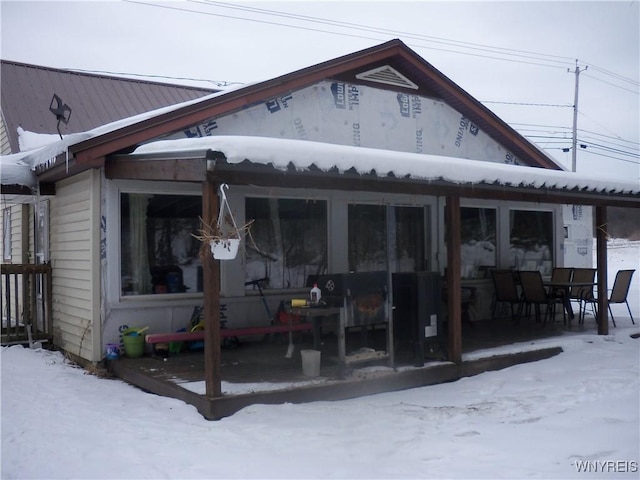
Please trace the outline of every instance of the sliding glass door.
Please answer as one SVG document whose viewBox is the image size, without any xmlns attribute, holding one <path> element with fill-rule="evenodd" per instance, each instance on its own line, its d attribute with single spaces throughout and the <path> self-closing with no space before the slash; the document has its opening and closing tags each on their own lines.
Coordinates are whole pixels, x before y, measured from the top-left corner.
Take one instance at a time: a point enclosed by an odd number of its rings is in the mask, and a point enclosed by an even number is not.
<svg viewBox="0 0 640 480">
<path fill-rule="evenodd" d="M 425 217 L 425 208 L 360 204 L 349 204 L 348 209 L 348 255 L 349 271 L 358 272 L 380 271 L 403 272 L 409 272 L 426 270 Z"/>
</svg>

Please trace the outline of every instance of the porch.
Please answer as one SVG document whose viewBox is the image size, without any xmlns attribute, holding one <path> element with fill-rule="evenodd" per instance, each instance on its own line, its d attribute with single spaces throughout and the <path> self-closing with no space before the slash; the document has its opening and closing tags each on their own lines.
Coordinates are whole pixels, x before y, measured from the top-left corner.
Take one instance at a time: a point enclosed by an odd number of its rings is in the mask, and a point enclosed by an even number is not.
<svg viewBox="0 0 640 480">
<path fill-rule="evenodd" d="M 2 315 L 1 346 L 36 342 L 51 342 L 53 338 L 52 315 L 52 270 L 49 264 L 38 265 L 32 264 L 1 264 L 0 269 L 1 277 Z"/>
<path fill-rule="evenodd" d="M 545 359 L 560 353 L 563 349 L 540 341 L 558 336 L 598 332 L 594 321 L 588 321 L 583 325 L 564 325 L 560 315 L 555 321 L 543 327 L 532 318 L 525 318 L 517 326 L 507 317 L 463 324 L 462 346 L 463 358 L 459 364 L 447 361 L 442 342 L 428 340 L 424 366 L 416 367 L 411 345 L 396 345 L 395 365 L 391 368 L 388 361 L 372 359 L 351 363 L 345 368 L 338 360 L 337 338 L 331 333 L 322 336 L 321 348 L 321 368 L 319 377 L 304 377 L 300 350 L 313 348 L 312 334 L 297 334 L 294 340 L 295 350 L 291 358 L 285 358 L 288 342 L 284 336 L 254 341 L 242 341 L 237 347 L 221 349 L 222 396 L 208 399 L 205 393 L 205 359 L 202 351 L 192 352 L 187 350 L 164 358 L 154 354 L 148 349 L 145 357 L 134 359 L 124 357 L 108 362 L 108 369 L 113 375 L 148 392 L 178 399 L 192 405 L 207 419 L 216 420 L 230 415 L 251 404 L 275 404 L 338 400 L 447 382 L 488 371 L 501 369 L 517 364 Z M 351 332 L 347 338 L 348 352 L 360 352 L 360 332 Z M 375 349 L 384 348 L 384 331 L 372 331 L 369 345 Z M 507 347 L 501 351 L 497 347 Z"/>
</svg>

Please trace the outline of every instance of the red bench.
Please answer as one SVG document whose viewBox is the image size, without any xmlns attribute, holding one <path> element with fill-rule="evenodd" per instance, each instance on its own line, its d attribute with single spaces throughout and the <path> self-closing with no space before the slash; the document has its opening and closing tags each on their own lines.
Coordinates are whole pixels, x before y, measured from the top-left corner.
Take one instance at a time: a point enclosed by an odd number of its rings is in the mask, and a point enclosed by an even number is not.
<svg viewBox="0 0 640 480">
<path fill-rule="evenodd" d="M 220 330 L 220 334 L 221 338 L 268 334 L 273 333 L 282 333 L 306 331 L 312 330 L 314 324 L 310 323 L 304 322 L 289 325 L 285 324 L 272 325 L 237 328 L 225 328 Z M 147 343 L 151 344 L 187 341 L 200 341 L 204 340 L 204 329 L 192 332 L 183 332 L 165 333 L 147 334 L 145 339 Z"/>
</svg>

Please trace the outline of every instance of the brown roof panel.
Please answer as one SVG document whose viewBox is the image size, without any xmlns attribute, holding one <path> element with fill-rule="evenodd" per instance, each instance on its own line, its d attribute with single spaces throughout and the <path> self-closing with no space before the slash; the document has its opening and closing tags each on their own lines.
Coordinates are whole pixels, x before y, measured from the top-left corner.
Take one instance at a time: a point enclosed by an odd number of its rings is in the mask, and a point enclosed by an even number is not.
<svg viewBox="0 0 640 480">
<path fill-rule="evenodd" d="M 91 130 L 101 125 L 159 108 L 195 99 L 211 94 L 217 90 L 130 79 L 112 76 L 89 74 L 4 60 L 0 62 L 0 86 L 1 106 L 12 152 L 19 152 L 17 130 L 19 126 L 26 130 L 38 133 L 57 134 L 57 120 L 49 110 L 54 93 L 73 110 L 68 124 L 60 123 L 60 130 L 63 135 Z"/>
</svg>

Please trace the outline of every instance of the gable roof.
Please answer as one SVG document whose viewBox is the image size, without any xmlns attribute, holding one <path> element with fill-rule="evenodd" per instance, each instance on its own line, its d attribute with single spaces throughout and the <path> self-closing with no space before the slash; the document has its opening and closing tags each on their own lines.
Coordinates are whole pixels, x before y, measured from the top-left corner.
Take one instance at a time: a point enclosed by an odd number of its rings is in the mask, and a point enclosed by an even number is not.
<svg viewBox="0 0 640 480">
<path fill-rule="evenodd" d="M 532 167 L 541 167 L 536 173 L 544 175 L 544 170 L 562 170 L 554 161 L 467 93 L 398 40 L 389 42 L 269 80 L 211 94 L 205 97 L 174 105 L 102 126 L 87 132 L 70 135 L 65 139 L 26 155 L 13 155 L 11 161 L 18 164 L 28 157 L 30 165 L 35 165 L 40 187 L 46 187 L 61 179 L 90 168 L 104 166 L 108 178 L 157 179 L 181 181 L 204 181 L 210 171 L 225 182 L 224 174 L 241 182 L 254 175 L 269 172 L 262 167 L 270 168 L 259 155 L 229 167 L 223 151 L 207 148 L 203 151 L 171 158 L 170 147 L 165 155 L 155 153 L 152 158 L 131 153 L 140 145 L 153 143 L 170 134 L 183 131 L 212 119 L 236 112 L 326 80 L 373 86 L 437 99 L 449 105 L 474 123 L 488 135 L 517 156 L 520 161 Z M 640 192 L 637 185 L 620 182 L 613 185 L 572 173 L 573 177 L 548 178 L 551 183 L 515 184 L 511 179 L 506 180 L 499 174 L 484 176 L 482 182 L 431 177 L 427 180 L 408 176 L 400 186 L 393 172 L 387 173 L 384 183 L 376 173 L 354 177 L 349 171 L 343 174 L 343 180 L 364 184 L 369 177 L 377 179 L 367 185 L 382 192 L 386 188 L 413 188 L 425 194 L 437 184 L 445 189 L 433 188 L 432 194 L 475 196 L 478 185 L 492 198 L 519 199 L 525 201 L 549 201 L 553 203 L 569 203 L 573 200 L 595 205 L 611 205 L 615 203 L 640 207 Z M 318 165 L 313 165 L 304 172 L 295 172 L 298 179 L 317 181 Z M 329 180 L 334 179 L 336 173 L 332 169 L 322 174 Z M 522 195 L 522 187 L 541 191 Z M 312 142 L 304 141 L 303 149 L 313 149 Z M 244 166 L 252 164 L 257 167 L 249 172 Z M 270 177 L 279 184 L 283 177 Z M 450 161 L 452 157 L 446 157 L 442 162 Z M 555 194 L 552 199 L 545 191 Z M 216 166 L 210 168 L 211 159 Z"/>
<path fill-rule="evenodd" d="M 440 99 L 467 117 L 488 135 L 511 151 L 523 162 L 528 165 L 557 170 L 561 169 L 554 161 L 537 147 L 523 137 L 488 109 L 399 40 L 393 40 L 383 44 L 340 57 L 269 80 L 252 84 L 211 96 L 177 109 L 159 114 L 72 145 L 69 150 L 74 156 L 73 161 L 69 163 L 70 172 L 102 164 L 106 156 L 120 151 L 131 151 L 135 146 L 171 133 L 184 130 L 208 120 L 284 94 L 289 91 L 311 85 L 322 80 L 330 79 L 385 88 L 384 84 L 374 81 L 366 72 L 374 72 L 383 67 L 390 67 L 399 74 L 398 78 L 408 80 L 405 92 Z M 52 171 L 46 177 L 47 181 L 54 181 L 62 177 Z M 392 86 L 396 90 L 404 88 L 396 83 Z"/>
<path fill-rule="evenodd" d="M 72 109 L 68 124 L 60 123 L 60 130 L 63 135 L 88 131 L 102 125 L 145 112 L 199 98 L 217 91 L 213 89 L 206 89 L 103 75 L 99 75 L 2 60 L 0 64 L 1 74 L 0 78 L 1 108 L 12 153 L 20 152 L 17 130 L 19 126 L 30 132 L 58 135 L 56 116 L 49 111 L 54 93 Z"/>
</svg>

